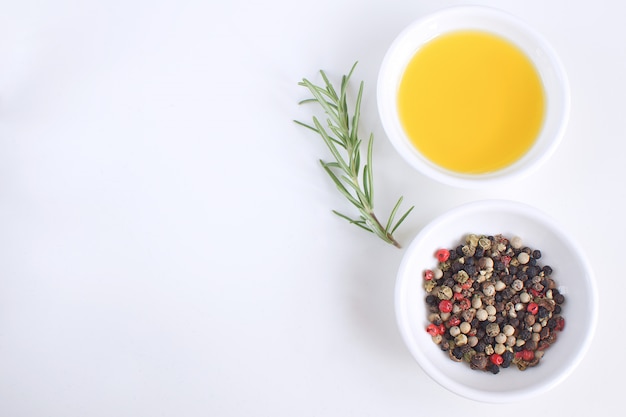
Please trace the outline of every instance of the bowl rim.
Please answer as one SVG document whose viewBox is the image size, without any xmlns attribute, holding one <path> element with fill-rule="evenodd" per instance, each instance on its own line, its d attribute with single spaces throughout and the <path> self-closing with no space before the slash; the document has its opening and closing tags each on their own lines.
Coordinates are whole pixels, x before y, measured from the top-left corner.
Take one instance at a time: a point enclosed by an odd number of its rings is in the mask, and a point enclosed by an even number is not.
<svg viewBox="0 0 626 417">
<path fill-rule="evenodd" d="M 550 390 L 558 385 L 571 375 L 585 357 L 595 336 L 599 313 L 599 298 L 596 280 L 591 265 L 578 243 L 563 228 L 556 220 L 540 210 L 525 203 L 501 199 L 487 199 L 462 204 L 445 211 L 430 221 L 418 233 L 407 247 L 398 270 L 394 294 L 395 312 L 398 329 L 407 348 L 420 367 L 430 378 L 449 391 L 466 398 L 485 403 L 509 403 L 531 398 Z M 406 312 L 405 282 L 409 279 L 406 272 L 415 248 L 434 229 L 459 216 L 494 210 L 498 210 L 524 216 L 550 228 L 574 251 L 584 269 L 584 274 L 589 291 L 588 296 L 589 306 L 589 328 L 575 350 L 572 360 L 553 378 L 541 381 L 532 387 L 517 391 L 488 392 L 459 383 L 438 371 L 435 364 L 418 349 L 419 343 L 415 343 Z"/>
<path fill-rule="evenodd" d="M 562 141 L 569 121 L 571 104 L 571 97 L 569 81 L 562 62 L 553 48 L 542 34 L 523 20 L 507 12 L 493 7 L 476 5 L 458 5 L 443 8 L 418 18 L 405 27 L 396 37 L 389 47 L 380 65 L 377 80 L 377 101 L 379 116 L 388 139 L 404 160 L 415 169 L 430 178 L 445 184 L 468 189 L 482 188 L 524 178 L 534 172 L 552 156 Z M 527 154 L 514 163 L 504 168 L 493 172 L 481 174 L 465 174 L 452 171 L 441 167 L 423 157 L 410 142 L 399 122 L 395 101 L 396 77 L 398 71 L 403 72 L 404 66 L 398 70 L 397 55 L 404 53 L 400 50 L 406 44 L 414 48 L 413 55 L 424 44 L 433 39 L 420 38 L 411 40 L 412 33 L 428 25 L 433 25 L 444 19 L 454 19 L 467 21 L 454 30 L 472 29 L 471 21 L 484 18 L 500 22 L 520 32 L 538 46 L 554 76 L 552 84 L 558 91 L 560 98 L 554 108 L 557 114 L 547 113 L 545 121 L 537 141 Z M 552 133 L 543 140 L 545 129 L 549 122 Z M 541 152 L 531 152 L 536 148 L 540 137 L 543 143 Z M 493 33 L 508 38 L 501 30 L 493 29 Z M 537 58 L 529 56 L 534 65 L 537 65 Z M 452 31 L 440 29 L 438 34 L 448 33 Z M 542 82 L 546 88 L 546 79 L 542 76 Z M 548 105 L 554 99 L 547 96 Z"/>
</svg>

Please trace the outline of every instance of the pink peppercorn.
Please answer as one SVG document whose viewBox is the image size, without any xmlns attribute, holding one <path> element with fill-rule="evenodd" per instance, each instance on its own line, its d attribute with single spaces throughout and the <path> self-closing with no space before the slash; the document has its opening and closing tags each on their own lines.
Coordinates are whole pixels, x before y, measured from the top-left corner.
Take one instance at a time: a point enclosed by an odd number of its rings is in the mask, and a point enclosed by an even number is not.
<svg viewBox="0 0 626 417">
<path fill-rule="evenodd" d="M 432 323 L 430 323 L 426 328 L 427 333 L 431 335 L 432 336 L 439 334 L 439 331 L 438 326 Z"/>
<path fill-rule="evenodd" d="M 424 273 L 424 278 L 427 282 L 428 281 L 432 280 L 434 276 L 434 272 L 431 270 L 426 270 Z"/>
<path fill-rule="evenodd" d="M 440 249 L 436 251 L 435 255 L 439 262 L 444 262 L 448 260 L 450 255 L 449 251 L 446 249 Z"/>
<path fill-rule="evenodd" d="M 499 354 L 495 353 L 491 355 L 490 354 L 490 359 L 493 364 L 498 365 L 498 366 L 502 364 L 504 360 L 503 357 Z"/>
<path fill-rule="evenodd" d="M 452 316 L 448 321 L 447 323 L 449 327 L 457 326 L 461 323 L 460 318 L 456 316 Z"/>
<path fill-rule="evenodd" d="M 473 281 L 470 277 L 465 283 L 461 284 L 461 288 L 465 290 L 469 290 L 471 287 L 472 289 Z"/>
<path fill-rule="evenodd" d="M 438 307 L 439 307 L 439 310 L 444 313 L 447 313 L 452 311 L 453 305 L 451 301 L 449 300 L 441 300 Z"/>
<path fill-rule="evenodd" d="M 521 356 L 524 361 L 530 361 L 534 359 L 534 351 L 527 349 L 521 351 L 522 355 Z"/>
<path fill-rule="evenodd" d="M 532 302 L 530 303 L 529 303 L 527 307 L 527 311 L 534 315 L 535 315 L 538 313 L 539 309 L 538 303 Z"/>
</svg>

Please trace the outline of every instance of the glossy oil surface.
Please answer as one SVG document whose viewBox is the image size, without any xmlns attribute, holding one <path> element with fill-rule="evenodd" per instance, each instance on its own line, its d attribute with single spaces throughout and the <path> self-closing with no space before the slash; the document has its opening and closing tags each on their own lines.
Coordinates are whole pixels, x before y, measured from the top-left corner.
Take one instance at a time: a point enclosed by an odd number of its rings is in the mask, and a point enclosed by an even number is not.
<svg viewBox="0 0 626 417">
<path fill-rule="evenodd" d="M 409 62 L 400 83 L 398 97 L 399 114 L 403 128 L 413 144 L 425 157 L 445 169 L 466 174 L 479 174 L 493 172 L 506 167 L 518 160 L 530 149 L 538 136 L 544 119 L 545 107 L 545 95 L 540 76 L 529 58 L 517 46 L 501 37 L 483 31 L 459 31 L 439 36 L 422 47 Z"/>
</svg>

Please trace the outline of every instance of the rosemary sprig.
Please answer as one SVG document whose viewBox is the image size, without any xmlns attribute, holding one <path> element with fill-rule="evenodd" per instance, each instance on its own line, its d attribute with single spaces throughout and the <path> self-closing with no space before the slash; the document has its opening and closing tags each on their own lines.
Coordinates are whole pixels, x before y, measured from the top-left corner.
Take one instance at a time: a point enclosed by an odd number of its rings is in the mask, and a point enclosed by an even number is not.
<svg viewBox="0 0 626 417">
<path fill-rule="evenodd" d="M 312 125 L 296 121 L 300 125 L 312 130 L 320 135 L 335 159 L 331 162 L 320 161 L 321 165 L 335 184 L 337 188 L 359 212 L 359 217 L 354 219 L 333 209 L 336 215 L 361 228 L 378 236 L 386 242 L 401 248 L 393 234 L 415 206 L 410 207 L 398 220 L 393 222 L 404 197 L 399 198 L 383 226 L 374 213 L 373 195 L 374 196 L 372 163 L 373 133 L 369 137 L 365 165 L 361 168 L 361 141 L 358 136 L 358 129 L 364 82 L 361 81 L 352 117 L 350 117 L 347 100 L 348 83 L 357 64 L 355 63 L 348 74 L 342 77 L 338 94 L 324 71 L 320 71 L 325 86 L 316 86 L 305 78 L 298 85 L 305 87 L 309 90 L 313 97 L 299 103 L 318 103 L 327 115 L 327 128 L 314 116 Z"/>
</svg>

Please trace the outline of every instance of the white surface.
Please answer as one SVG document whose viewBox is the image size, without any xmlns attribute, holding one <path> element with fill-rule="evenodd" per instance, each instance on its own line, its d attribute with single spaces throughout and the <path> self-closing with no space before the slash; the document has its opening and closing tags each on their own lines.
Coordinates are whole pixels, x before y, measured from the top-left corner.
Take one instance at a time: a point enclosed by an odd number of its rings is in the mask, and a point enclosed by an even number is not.
<svg viewBox="0 0 626 417">
<path fill-rule="evenodd" d="M 381 122 L 387 137 L 407 163 L 425 175 L 444 184 L 465 188 L 482 188 L 525 178 L 549 159 L 558 147 L 566 130 L 570 107 L 570 94 L 567 76 L 558 55 L 543 36 L 525 22 L 508 13 L 492 7 L 471 6 L 444 7 L 444 9 L 418 18 L 402 31 L 391 44 L 382 61 L 377 79 L 377 100 Z M 536 142 L 526 155 L 511 165 L 496 172 L 477 175 L 459 173 L 442 168 L 422 155 L 411 142 L 402 125 L 397 108 L 399 86 L 407 66 L 418 50 L 436 37 L 459 30 L 477 30 L 495 33 L 514 43 L 531 59 L 542 81 L 547 103 L 544 123 Z"/>
<path fill-rule="evenodd" d="M 361 128 L 376 135 L 374 158 L 377 208 L 383 218 L 399 194 L 417 207 L 397 236 L 405 244 L 434 216 L 460 203 L 495 197 L 524 201 L 554 216 L 582 245 L 598 278 L 601 308 L 598 332 L 587 357 L 563 384 L 532 402 L 535 409 L 558 409 L 560 414 L 591 415 L 600 404 L 611 411 L 622 407 L 620 380 L 626 365 L 619 351 L 626 338 L 619 324 L 622 317 L 622 265 L 626 192 L 621 182 L 626 177 L 624 107 L 626 92 L 625 4 L 615 1 L 485 1 L 519 17 L 543 33 L 562 59 L 570 80 L 572 99 L 570 122 L 562 144 L 549 162 L 522 183 L 478 191 L 464 191 L 437 184 L 412 170 L 385 140 L 376 110 L 375 80 L 384 52 L 399 31 L 418 17 L 458 1 L 317 1 L 311 4 L 276 0 L 267 2 L 135 1 L 3 1 L 0 18 L 0 413 L 4 416 L 417 416 L 452 408 L 473 416 L 488 412 L 527 417 L 527 406 L 485 405 L 451 394 L 426 376 L 404 346 L 395 323 L 393 300 L 395 277 L 403 251 L 390 247 L 330 214 L 330 208 L 349 210 L 316 161 L 329 155 L 318 138 L 292 123 L 293 118 L 309 120 L 314 108 L 295 105 L 307 93 L 295 84 L 304 76 L 318 82 L 317 69 L 325 69 L 334 80 L 358 60 L 355 80 L 366 80 Z"/>
<path fill-rule="evenodd" d="M 399 269 L 396 291 L 396 310 L 400 332 L 407 346 L 424 371 L 446 388 L 469 399 L 492 403 L 502 403 L 533 400 L 536 396 L 554 388 L 572 373 L 583 359 L 594 337 L 598 316 L 598 299 L 594 273 L 578 243 L 562 228 L 559 222 L 533 207 L 522 203 L 500 200 L 483 200 L 465 204 L 443 213 L 422 229 L 407 248 Z M 440 248 L 453 248 L 460 244 L 465 236 L 474 232 L 490 235 L 502 234 L 506 237 L 523 237 L 523 245 L 541 250 L 542 254 L 539 264 L 554 266 L 554 272 L 551 276 L 557 283 L 566 300 L 562 312 L 566 322 L 566 329 L 558 333 L 558 340 L 548 349 L 538 366 L 525 372 L 520 372 L 515 365 L 501 371 L 496 377 L 488 372 L 478 372 L 453 361 L 436 346 L 425 331 L 429 315 L 424 305 L 424 271 L 437 265 L 434 253 Z"/>
</svg>

